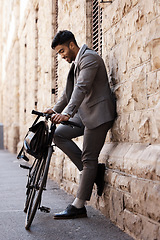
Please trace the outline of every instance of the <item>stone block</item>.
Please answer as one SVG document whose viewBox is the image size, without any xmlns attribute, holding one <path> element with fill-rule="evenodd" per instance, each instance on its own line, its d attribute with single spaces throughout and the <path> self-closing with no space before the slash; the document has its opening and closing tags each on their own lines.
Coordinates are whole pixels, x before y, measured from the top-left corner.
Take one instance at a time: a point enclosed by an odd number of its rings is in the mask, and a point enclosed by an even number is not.
<svg viewBox="0 0 160 240">
<path fill-rule="evenodd" d="M 139 158 L 137 164 L 137 175 L 145 178 L 152 179 L 156 179 L 156 175 L 155 175 L 157 164 L 157 162 L 160 158 L 160 146 L 158 145 L 149 145 L 142 153 Z"/>
<path fill-rule="evenodd" d="M 131 11 L 132 7 L 132 1 L 128 0 L 126 0 L 128 1 L 124 0 L 121 2 L 122 6 L 122 15 L 123 17 Z"/>
<path fill-rule="evenodd" d="M 78 189 L 78 185 L 70 181 L 64 179 L 61 185 L 61 189 L 62 188 L 67 192 L 73 195 L 73 196 L 77 196 L 76 195 Z"/>
<path fill-rule="evenodd" d="M 160 226 L 158 229 L 157 240 L 160 240 Z"/>
<path fill-rule="evenodd" d="M 125 193 L 124 196 L 124 212 L 126 210 L 127 211 L 134 212 L 134 202 L 133 198 L 130 193 Z"/>
<path fill-rule="evenodd" d="M 156 169 L 156 174 L 159 178 L 160 176 L 160 159 L 157 160 Z"/>
<path fill-rule="evenodd" d="M 60 184 L 62 182 L 63 178 L 63 170 L 64 154 L 58 149 L 56 149 L 56 155 L 54 154 L 52 155 L 51 164 L 50 162 L 51 167 L 49 173 L 50 171 L 50 176 Z"/>
<path fill-rule="evenodd" d="M 65 159 L 63 165 L 63 178 L 68 180 L 74 183 L 78 183 L 79 181 L 79 172 L 78 170 L 68 157 L 65 157 Z"/>
<path fill-rule="evenodd" d="M 125 207 L 131 211 L 146 217 L 146 218 L 151 219 L 156 222 L 158 223 L 160 221 L 159 217 L 160 215 L 159 210 L 160 212 L 159 203 L 159 198 L 160 198 L 159 194 L 160 186 L 159 182 L 152 183 L 151 181 L 145 181 L 141 179 L 132 179 L 131 184 L 131 194 L 129 195 L 125 195 L 124 200 Z"/>
<path fill-rule="evenodd" d="M 142 5 L 138 5 L 137 14 L 137 18 L 135 22 L 135 26 L 137 31 L 141 30 L 144 25 L 145 25 L 147 20 L 146 21 L 146 16 L 144 12 L 144 8 L 143 10 Z"/>
<path fill-rule="evenodd" d="M 159 105 L 160 97 L 159 99 L 160 93 L 158 92 L 160 91 L 154 93 L 154 94 L 147 96 L 148 108 L 152 109 L 158 106 Z"/>
<path fill-rule="evenodd" d="M 116 171 L 116 172 L 111 169 L 108 169 L 106 172 L 105 178 L 105 182 L 115 189 L 124 191 L 125 192 L 130 192 L 130 183 L 132 178 L 126 175 L 122 175 L 122 172 L 118 171 Z"/>
<path fill-rule="evenodd" d="M 130 173 L 131 175 L 131 173 L 137 175 L 137 163 L 141 155 L 146 148 L 147 146 L 148 145 L 140 144 L 136 143 L 138 144 L 132 144 L 132 145 L 126 154 L 124 158 L 124 169 L 126 173 Z"/>
<path fill-rule="evenodd" d="M 114 170 L 108 169 L 107 170 L 107 174 L 105 174 L 105 182 L 109 184 L 110 185 L 112 186 L 110 187 L 114 187 L 115 185 L 116 179 L 118 175 L 118 173 L 113 171 Z"/>
<path fill-rule="evenodd" d="M 160 106 L 159 108 L 160 103 L 160 102 L 159 102 L 157 107 L 153 110 L 153 116 L 155 120 L 155 124 L 159 134 L 160 134 Z"/>
<path fill-rule="evenodd" d="M 159 16 L 160 14 L 160 2 L 158 1 L 155 2 L 155 7 L 154 5 L 156 14 L 157 15 Z"/>
<path fill-rule="evenodd" d="M 132 146 L 129 144 L 121 144 L 121 143 L 117 145 L 115 149 L 110 153 L 108 161 L 108 167 L 112 169 L 114 169 L 123 170 L 124 168 L 124 157 L 130 148 Z"/>
<path fill-rule="evenodd" d="M 138 4 L 139 0 L 132 0 L 132 5 L 133 7 Z"/>
<path fill-rule="evenodd" d="M 127 67 L 128 69 L 137 67 L 142 64 L 146 62 L 148 60 L 150 60 L 150 52 L 148 47 L 147 46 L 149 36 L 148 31 L 146 34 L 147 28 L 142 28 L 142 30 L 137 32 L 133 35 L 130 38 L 129 44 L 128 55 L 129 60 L 127 63 Z"/>
<path fill-rule="evenodd" d="M 111 189 L 110 194 L 109 207 L 110 205 L 110 217 L 111 221 L 117 225 L 122 229 L 124 230 L 124 221 L 123 217 L 124 213 L 124 208 L 123 193 L 119 191 L 114 190 L 116 189 Z"/>
<path fill-rule="evenodd" d="M 110 155 L 115 148 L 116 148 L 117 144 L 118 143 L 112 143 L 114 142 L 110 143 L 106 142 L 103 147 L 100 153 L 99 160 L 99 162 L 102 162 L 107 164 L 107 161 Z"/>
<path fill-rule="evenodd" d="M 136 238 L 134 239 L 142 239 L 138 237 L 142 234 L 141 233 L 143 228 L 142 221 L 141 217 L 125 209 L 124 212 L 124 220 L 125 230 L 130 234 Z"/>
<path fill-rule="evenodd" d="M 153 222 L 148 219 L 149 218 L 144 218 L 142 215 L 136 214 L 125 209 L 124 212 L 124 217 L 125 231 L 126 231 L 134 237 L 134 239 L 147 240 L 153 239 L 158 240 L 159 240 L 159 224 L 156 224 L 156 222 Z"/>
<path fill-rule="evenodd" d="M 155 70 L 160 68 L 160 58 L 159 54 L 160 50 L 160 38 L 156 38 L 158 39 L 154 39 L 151 44 L 152 46 L 152 50 L 151 48 L 152 54 L 152 69 Z"/>
<path fill-rule="evenodd" d="M 159 204 L 160 196 L 160 182 L 156 181 L 158 182 L 149 182 L 146 196 L 146 202 L 143 204 L 146 205 L 146 213 L 149 218 L 156 221 L 156 222 L 160 222 L 160 202 Z"/>
<path fill-rule="evenodd" d="M 155 0 L 146 0 L 145 2 L 141 2 L 141 6 L 143 13 L 146 17 L 146 21 L 149 22 L 155 18 L 156 14 L 155 9 L 155 5 L 156 5 L 154 1 Z"/>
<path fill-rule="evenodd" d="M 119 2 L 120 1 L 114 1 L 113 3 L 104 8 L 103 15 L 103 19 L 105 19 L 104 32 L 105 32 L 114 25 L 121 20 L 122 16 L 121 5 Z"/>
<path fill-rule="evenodd" d="M 132 146 L 127 153 L 124 158 L 124 168 L 126 172 L 134 174 L 139 177 L 142 177 L 148 179 L 158 179 L 159 175 L 159 161 L 160 157 L 159 152 L 160 146 L 158 145 L 149 145 L 137 144 L 133 144 Z"/>
<path fill-rule="evenodd" d="M 121 113 L 130 112 L 134 110 L 134 99 L 132 98 L 133 92 L 132 87 L 132 83 L 130 79 L 129 80 L 120 85 L 117 89 L 116 87 L 115 93 L 117 98 L 118 98 L 117 105 L 117 109 L 118 113 Z"/>
<path fill-rule="evenodd" d="M 146 142 L 151 143 L 150 130 L 150 125 L 151 127 L 150 123 L 151 115 L 153 112 L 152 110 L 148 111 L 150 110 L 146 111 L 144 111 L 140 113 L 140 116 L 137 128 L 138 128 L 138 133 L 140 141 L 141 142 L 145 143 Z"/>
<path fill-rule="evenodd" d="M 133 199 L 133 211 L 135 212 L 146 216 L 146 205 L 145 203 L 148 189 L 147 186 L 147 182 L 141 181 L 138 180 L 140 179 L 132 179 L 131 184 L 131 196 Z"/>
<path fill-rule="evenodd" d="M 118 116 L 118 118 L 116 120 L 112 129 L 112 133 L 113 137 L 112 136 L 113 141 L 119 142 L 123 141 L 121 142 L 128 142 L 128 141 L 130 137 L 130 118 L 131 120 L 130 116 L 130 113 L 125 113 L 123 114 Z"/>
<path fill-rule="evenodd" d="M 106 45 L 103 47 L 106 48 L 104 52 L 102 54 L 105 52 L 106 53 L 108 49 L 108 51 L 112 50 L 113 46 L 114 47 L 116 43 L 114 32 L 115 33 L 114 29 L 110 28 L 112 29 L 109 29 L 105 34 L 104 32 L 103 39 L 105 43 L 106 41 Z M 104 59 L 106 56 L 106 54 L 104 54 Z"/>
<path fill-rule="evenodd" d="M 127 37 L 128 39 L 131 35 L 135 34 L 136 30 L 136 26 L 135 22 L 137 21 L 138 15 L 137 8 L 133 9 L 132 10 L 130 13 L 131 14 L 129 14 L 122 19 L 122 20 L 124 27 L 124 36 L 122 37 Z"/>
<path fill-rule="evenodd" d="M 110 190 L 111 190 L 109 186 L 106 183 L 103 194 L 102 193 L 102 197 L 98 197 L 98 198 L 96 197 L 97 195 L 94 196 L 94 199 L 97 200 L 96 205 L 95 203 L 95 207 L 101 211 L 108 219 L 110 210 L 109 204 L 110 192 Z"/>
<path fill-rule="evenodd" d="M 155 72 L 151 72 L 149 73 L 148 73 L 146 78 L 147 88 L 147 94 L 149 95 L 154 93 L 157 92 L 158 88 L 159 90 L 160 85 L 159 80 L 157 78 L 157 73 Z"/>
<path fill-rule="evenodd" d="M 156 223 L 149 220 L 150 219 L 143 218 L 142 220 L 142 224 L 143 226 L 142 231 L 140 235 L 140 239 L 144 240 L 143 239 L 147 240 L 154 239 L 158 240 L 159 239 L 158 230 L 159 224 L 156 224 Z"/>
<path fill-rule="evenodd" d="M 144 79 L 140 80 L 137 80 L 132 82 L 132 96 L 134 100 L 134 110 L 139 110 L 146 109 L 147 107 L 147 99 L 146 84 L 146 80 Z"/>
<path fill-rule="evenodd" d="M 130 192 L 131 177 L 130 177 L 123 175 L 119 174 L 116 179 L 114 187 L 117 189 L 124 190 L 122 191 Z"/>
</svg>

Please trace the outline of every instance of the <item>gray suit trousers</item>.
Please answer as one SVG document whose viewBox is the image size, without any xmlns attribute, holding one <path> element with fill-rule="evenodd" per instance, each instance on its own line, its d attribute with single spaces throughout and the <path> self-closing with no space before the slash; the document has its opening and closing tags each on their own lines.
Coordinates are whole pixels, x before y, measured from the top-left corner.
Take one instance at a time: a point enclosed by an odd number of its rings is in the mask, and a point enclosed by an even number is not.
<svg viewBox="0 0 160 240">
<path fill-rule="evenodd" d="M 98 160 L 99 155 L 102 148 L 103 147 L 108 130 L 112 127 L 113 121 L 108 122 L 101 125 L 93 129 L 89 129 L 84 126 L 78 114 L 74 114 L 76 115 L 72 118 L 70 120 L 80 124 L 81 128 L 76 127 L 72 128 L 69 126 L 60 124 L 57 128 L 55 132 L 54 139 L 55 144 L 67 155 L 80 171 L 82 171 L 82 175 L 80 181 L 77 194 L 77 198 L 89 201 L 91 196 L 93 187 L 97 172 Z M 81 150 L 75 143 L 72 139 L 83 135 L 83 149 Z"/>
</svg>

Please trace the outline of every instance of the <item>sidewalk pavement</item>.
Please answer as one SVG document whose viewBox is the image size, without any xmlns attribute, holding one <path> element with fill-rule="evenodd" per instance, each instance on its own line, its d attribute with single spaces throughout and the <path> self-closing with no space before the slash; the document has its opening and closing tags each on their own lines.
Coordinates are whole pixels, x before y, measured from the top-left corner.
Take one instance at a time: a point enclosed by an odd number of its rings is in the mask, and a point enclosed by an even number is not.
<svg viewBox="0 0 160 240">
<path fill-rule="evenodd" d="M 25 190 L 27 170 L 19 168 L 20 161 L 16 159 L 16 155 L 12 154 L 5 150 L 0 150 L 0 225 L 0 240 L 71 240 L 85 240 L 83 239 L 92 240 L 129 240 L 133 239 L 120 230 L 115 226 L 98 211 L 89 206 L 85 207 L 87 208 L 88 218 L 65 220 L 53 220 L 53 213 L 64 210 L 68 204 L 70 204 L 73 200 L 73 196 L 69 195 L 62 190 L 60 190 L 57 184 L 51 180 L 48 181 L 47 190 L 43 194 L 43 200 L 42 205 L 46 206 L 51 208 L 51 213 L 45 213 L 38 210 L 31 226 L 30 231 L 25 230 L 24 224 L 25 220 L 25 214 L 23 211 L 25 196 Z"/>
</svg>

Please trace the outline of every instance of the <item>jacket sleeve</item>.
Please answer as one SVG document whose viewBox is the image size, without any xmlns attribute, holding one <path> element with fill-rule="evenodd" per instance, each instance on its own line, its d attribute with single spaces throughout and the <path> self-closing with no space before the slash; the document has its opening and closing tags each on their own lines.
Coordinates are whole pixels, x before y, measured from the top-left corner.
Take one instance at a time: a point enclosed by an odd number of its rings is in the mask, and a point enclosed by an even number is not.
<svg viewBox="0 0 160 240">
<path fill-rule="evenodd" d="M 57 102 L 53 108 L 53 110 L 57 112 L 57 113 L 61 113 L 66 106 L 67 104 L 66 90 L 64 90 L 61 97 L 59 98 Z"/>
<path fill-rule="evenodd" d="M 99 66 L 98 59 L 94 54 L 85 53 L 81 58 L 78 65 L 79 69 L 79 75 L 77 79 L 77 82 L 75 86 L 70 100 L 66 108 L 65 107 L 65 112 L 69 114 L 72 118 L 74 116 L 82 102 L 87 94 L 91 91 L 93 82 L 94 82 L 95 76 L 97 72 Z"/>
</svg>

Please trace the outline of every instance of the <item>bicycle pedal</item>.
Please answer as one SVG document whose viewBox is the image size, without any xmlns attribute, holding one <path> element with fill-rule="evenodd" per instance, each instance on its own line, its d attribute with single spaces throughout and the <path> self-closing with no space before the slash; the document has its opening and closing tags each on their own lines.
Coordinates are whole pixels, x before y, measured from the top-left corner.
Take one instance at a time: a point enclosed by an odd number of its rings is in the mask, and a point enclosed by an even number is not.
<svg viewBox="0 0 160 240">
<path fill-rule="evenodd" d="M 21 168 L 30 170 L 31 168 L 31 167 L 21 164 L 20 165 Z"/>
<path fill-rule="evenodd" d="M 47 207 L 43 206 L 39 207 L 40 211 L 44 212 L 49 213 L 51 209 Z"/>
</svg>

